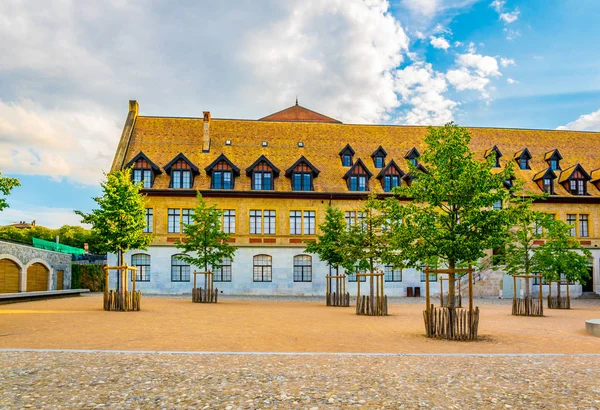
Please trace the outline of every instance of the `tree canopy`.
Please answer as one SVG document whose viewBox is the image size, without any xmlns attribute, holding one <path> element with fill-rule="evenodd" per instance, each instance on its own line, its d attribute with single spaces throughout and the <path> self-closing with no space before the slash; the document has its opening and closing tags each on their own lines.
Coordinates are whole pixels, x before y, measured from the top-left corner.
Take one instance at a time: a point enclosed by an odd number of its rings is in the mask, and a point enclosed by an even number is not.
<svg viewBox="0 0 600 410">
<path fill-rule="evenodd" d="M 98 248 L 101 252 L 116 253 L 120 251 L 124 253 L 132 249 L 147 249 L 153 240 L 153 236 L 143 232 L 146 226 L 145 211 L 145 197 L 139 192 L 142 187 L 142 182 L 134 184 L 131 179 L 131 169 L 120 171 L 115 171 L 106 175 L 106 180 L 101 183 L 103 195 L 93 200 L 100 206 L 88 214 L 78 211 L 74 212 L 82 217 L 82 222 L 92 224 L 92 233 L 99 239 Z"/>
<path fill-rule="evenodd" d="M 325 221 L 319 225 L 319 229 L 322 234 L 317 234 L 315 241 L 312 241 L 307 244 L 305 252 L 316 254 L 330 267 L 338 272 L 340 267 L 346 262 L 345 251 L 348 233 L 344 218 L 344 214 L 341 210 L 328 206 L 325 213 Z"/>
<path fill-rule="evenodd" d="M 40 226 L 36 226 L 25 229 L 20 229 L 13 226 L 6 226 L 0 227 L 0 239 L 2 239 L 29 244 L 32 244 L 32 238 L 37 238 L 52 241 L 58 236 L 61 244 L 79 248 L 83 248 L 85 243 L 88 243 L 90 253 L 100 253 L 100 240 L 93 232 L 80 226 L 75 226 L 65 225 L 57 229 L 53 229 Z"/>
<path fill-rule="evenodd" d="M 3 177 L 0 171 L 0 193 L 5 196 L 8 196 L 13 188 L 16 187 L 21 186 L 20 182 L 17 178 Z M 10 206 L 5 198 L 0 197 L 0 211 Z"/>
<path fill-rule="evenodd" d="M 209 266 L 215 266 L 221 264 L 224 258 L 234 258 L 235 248 L 227 243 L 231 235 L 222 231 L 221 226 L 221 218 L 222 212 L 216 209 L 216 205 L 208 206 L 199 191 L 197 195 L 198 201 L 198 205 L 195 207 L 191 216 L 193 223 L 184 225 L 183 232 L 185 236 L 183 241 L 178 241 L 176 244 L 177 248 L 182 250 L 186 253 L 177 257 L 193 266 L 204 267 L 205 271 L 209 271 Z"/>
</svg>

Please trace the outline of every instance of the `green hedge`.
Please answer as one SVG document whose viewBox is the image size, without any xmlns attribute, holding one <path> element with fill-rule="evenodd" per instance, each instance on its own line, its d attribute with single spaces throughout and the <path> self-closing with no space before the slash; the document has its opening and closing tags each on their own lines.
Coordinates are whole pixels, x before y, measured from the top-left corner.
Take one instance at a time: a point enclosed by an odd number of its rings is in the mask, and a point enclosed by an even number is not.
<svg viewBox="0 0 600 410">
<path fill-rule="evenodd" d="M 103 292 L 105 283 L 104 276 L 103 265 L 90 265 L 72 264 L 71 279 L 71 289 L 88 289 L 92 292 Z"/>
</svg>

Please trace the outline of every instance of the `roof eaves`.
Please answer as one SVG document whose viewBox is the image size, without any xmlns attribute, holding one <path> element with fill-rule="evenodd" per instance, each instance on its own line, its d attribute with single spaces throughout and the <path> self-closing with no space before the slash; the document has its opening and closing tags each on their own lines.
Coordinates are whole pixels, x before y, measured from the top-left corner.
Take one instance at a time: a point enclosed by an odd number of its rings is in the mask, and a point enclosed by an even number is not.
<svg viewBox="0 0 600 410">
<path fill-rule="evenodd" d="M 198 167 L 193 164 L 184 154 L 180 152 L 176 157 L 163 167 L 163 168 L 168 174 L 170 169 L 177 161 L 181 159 L 183 160 L 190 165 L 191 170 L 195 173 L 199 173 L 199 171 Z"/>
<path fill-rule="evenodd" d="M 272 169 L 275 177 L 279 176 L 280 170 L 263 154 L 251 165 L 247 168 L 246 169 L 246 176 L 250 176 L 254 168 L 263 161 L 267 163 Z"/>
<path fill-rule="evenodd" d="M 124 168 L 128 168 L 133 164 L 139 159 L 141 158 L 148 162 L 151 167 L 152 170 L 156 173 L 160 173 L 162 172 L 158 166 L 154 163 L 141 151 L 135 156 L 135 157 L 124 166 Z"/>
<path fill-rule="evenodd" d="M 232 169 L 233 170 L 235 175 L 238 176 L 240 175 L 240 168 L 233 164 L 222 152 L 213 162 L 206 167 L 205 166 L 205 171 L 209 176 L 212 172 L 212 168 L 221 161 L 225 161 Z"/>
</svg>

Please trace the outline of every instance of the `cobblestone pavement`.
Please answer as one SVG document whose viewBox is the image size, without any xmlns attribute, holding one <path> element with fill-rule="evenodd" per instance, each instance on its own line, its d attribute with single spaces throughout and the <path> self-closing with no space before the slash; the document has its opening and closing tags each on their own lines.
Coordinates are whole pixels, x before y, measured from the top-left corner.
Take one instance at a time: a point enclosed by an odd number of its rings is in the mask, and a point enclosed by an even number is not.
<svg viewBox="0 0 600 410">
<path fill-rule="evenodd" d="M 344 356 L 322 355 L 290 356 L 266 355 L 191 355 L 169 354 L 78 353 L 0 352 L 0 408 L 103 408 L 179 408 L 234 409 L 279 408 L 289 409 L 404 408 L 439 409 L 600 409 L 600 356 L 435 356 Z"/>
</svg>

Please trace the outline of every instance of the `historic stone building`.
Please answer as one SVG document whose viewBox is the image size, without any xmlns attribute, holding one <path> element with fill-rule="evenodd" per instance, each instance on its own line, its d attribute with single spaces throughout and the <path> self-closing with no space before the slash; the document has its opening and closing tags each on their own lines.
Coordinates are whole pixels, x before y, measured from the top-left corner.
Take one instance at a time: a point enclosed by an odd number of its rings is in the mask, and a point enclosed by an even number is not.
<svg viewBox="0 0 600 410">
<path fill-rule="evenodd" d="M 196 191 L 223 210 L 223 229 L 233 234 L 232 242 L 237 248 L 235 258 L 214 269 L 217 288 L 231 294 L 270 294 L 323 295 L 328 267 L 315 256 L 304 253 L 304 240 L 313 238 L 324 217 L 325 206 L 332 205 L 343 210 L 348 224 L 359 222 L 361 203 L 371 190 L 384 193 L 406 182 L 407 160 L 418 164 L 427 128 L 418 126 L 370 125 L 344 124 L 337 120 L 296 105 L 258 120 L 219 119 L 204 111 L 203 118 L 182 118 L 139 116 L 137 101 L 130 101 L 128 114 L 111 170 L 132 167 L 135 181 L 144 181 L 144 192 L 148 197 L 147 230 L 155 235 L 155 241 L 148 251 L 131 251 L 126 256 L 126 262 L 140 267 L 138 288 L 147 293 L 189 293 L 193 268 L 173 257 L 179 253 L 174 245 L 196 202 Z M 534 206 L 574 225 L 573 235 L 592 251 L 590 266 L 594 278 L 584 286 L 573 286 L 574 295 L 586 291 L 599 291 L 600 231 L 600 154 L 596 152 L 600 133 L 490 128 L 471 128 L 473 150 L 481 159 L 494 154 L 498 168 L 514 161 L 526 189 L 551 194 L 550 198 Z M 424 279 L 422 272 L 413 269 L 398 271 L 382 266 L 386 273 L 386 294 L 405 295 L 408 287 L 421 287 Z M 502 275 L 492 270 L 482 273 L 478 292 L 498 294 Z M 353 293 L 355 284 L 351 282 L 348 290 Z M 116 262 L 113 254 L 108 263 Z"/>
</svg>

